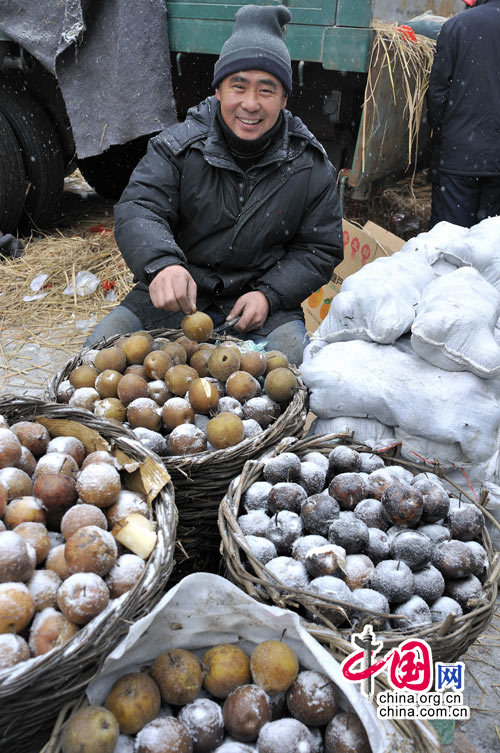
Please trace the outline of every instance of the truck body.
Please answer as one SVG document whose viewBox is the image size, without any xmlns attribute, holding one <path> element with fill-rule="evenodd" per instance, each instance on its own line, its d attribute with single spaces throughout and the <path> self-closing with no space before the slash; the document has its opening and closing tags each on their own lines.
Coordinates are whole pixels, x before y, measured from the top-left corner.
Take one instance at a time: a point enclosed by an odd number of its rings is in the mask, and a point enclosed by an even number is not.
<svg viewBox="0 0 500 753">
<path fill-rule="evenodd" d="M 333 164 L 359 199 L 368 196 L 372 184 L 396 180 L 409 166 L 408 127 L 405 98 L 394 95 L 398 73 L 390 69 L 380 80 L 376 112 L 367 113 L 365 93 L 376 32 L 372 25 L 373 18 L 407 23 L 409 16 L 427 10 L 449 16 L 462 8 L 461 0 L 423 0 L 411 3 L 404 0 L 288 0 L 292 20 L 283 33 L 292 58 L 294 88 L 287 107 L 302 119 L 324 145 Z M 169 124 L 159 116 L 151 127 L 145 119 L 121 135 L 114 102 L 99 101 L 97 108 L 84 113 L 88 123 L 100 117 L 98 135 L 87 138 L 84 146 L 75 122 L 75 112 L 81 114 L 78 97 L 68 96 L 68 71 L 40 59 L 35 44 L 29 50 L 1 25 L 0 17 L 0 231 L 11 232 L 49 224 L 65 175 L 78 165 L 91 185 L 105 196 L 116 198 L 129 180 L 130 172 L 145 151 L 149 136 Z M 230 36 L 236 11 L 243 3 L 218 0 L 166 0 L 165 34 L 153 17 L 151 26 L 142 40 L 115 38 L 113 44 L 127 46 L 127 60 L 148 77 L 144 92 L 170 67 L 171 89 L 175 103 L 174 117 L 183 120 L 188 108 L 212 93 L 211 81 L 214 64 L 226 39 Z M 71 37 L 56 61 L 77 58 L 79 39 L 92 34 L 91 14 L 94 0 L 82 1 L 81 23 L 73 41 Z M 24 175 L 19 159 L 6 161 L 5 151 L 12 155 L 16 140 L 24 166 Z M 381 126 L 370 128 L 370 145 L 366 145 L 366 124 L 370 118 Z M 159 0 L 149 0 L 149 7 L 158 9 Z M 78 72 L 76 68 L 74 87 L 78 95 Z M 30 117 L 22 119 L 23 108 L 28 109 Z M 36 123 L 31 129 L 25 127 L 27 121 Z M 44 134 L 37 144 L 37 131 Z M 105 70 L 111 82 L 113 71 Z"/>
</svg>

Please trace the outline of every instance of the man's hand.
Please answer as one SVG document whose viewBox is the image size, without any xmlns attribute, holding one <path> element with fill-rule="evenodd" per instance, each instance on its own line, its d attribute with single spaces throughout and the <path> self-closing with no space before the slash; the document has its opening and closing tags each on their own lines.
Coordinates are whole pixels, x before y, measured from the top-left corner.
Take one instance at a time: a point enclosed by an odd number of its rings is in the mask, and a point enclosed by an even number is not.
<svg viewBox="0 0 500 753">
<path fill-rule="evenodd" d="M 172 265 L 161 270 L 154 278 L 149 286 L 149 292 L 152 303 L 157 308 L 175 312 L 182 310 L 185 314 L 190 314 L 196 312 L 196 301 L 197 287 L 195 281 L 187 270 L 183 267 L 179 265 Z"/>
<path fill-rule="evenodd" d="M 245 294 L 238 298 L 233 307 L 226 320 L 230 320 L 239 315 L 242 315 L 239 321 L 234 327 L 235 330 L 241 332 L 251 331 L 260 328 L 266 320 L 269 312 L 269 304 L 264 294 L 259 291 L 254 291 Z"/>
</svg>

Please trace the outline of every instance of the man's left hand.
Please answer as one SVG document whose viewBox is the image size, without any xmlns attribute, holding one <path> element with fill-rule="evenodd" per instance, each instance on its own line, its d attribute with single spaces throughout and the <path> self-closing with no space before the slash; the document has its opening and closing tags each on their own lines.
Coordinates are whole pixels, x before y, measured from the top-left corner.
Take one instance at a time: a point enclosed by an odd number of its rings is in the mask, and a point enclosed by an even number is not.
<svg viewBox="0 0 500 753">
<path fill-rule="evenodd" d="M 266 320 L 269 312 L 269 304 L 264 294 L 259 291 L 254 291 L 245 294 L 238 298 L 231 311 L 228 315 L 226 321 L 233 319 L 237 316 L 241 317 L 238 323 L 234 326 L 234 330 L 240 332 L 252 331 L 260 328 Z"/>
</svg>

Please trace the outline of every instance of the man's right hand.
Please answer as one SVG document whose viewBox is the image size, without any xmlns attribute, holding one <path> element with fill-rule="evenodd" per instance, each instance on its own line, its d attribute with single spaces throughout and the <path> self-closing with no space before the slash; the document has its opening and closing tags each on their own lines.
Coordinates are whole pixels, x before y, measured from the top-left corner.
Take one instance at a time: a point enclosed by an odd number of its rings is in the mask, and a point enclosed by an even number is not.
<svg viewBox="0 0 500 753">
<path fill-rule="evenodd" d="M 196 312 L 196 303 L 197 285 L 187 269 L 179 265 L 173 265 L 164 268 L 155 276 L 149 286 L 149 292 L 152 303 L 157 308 L 175 312 L 182 310 L 185 314 L 190 314 Z"/>
</svg>

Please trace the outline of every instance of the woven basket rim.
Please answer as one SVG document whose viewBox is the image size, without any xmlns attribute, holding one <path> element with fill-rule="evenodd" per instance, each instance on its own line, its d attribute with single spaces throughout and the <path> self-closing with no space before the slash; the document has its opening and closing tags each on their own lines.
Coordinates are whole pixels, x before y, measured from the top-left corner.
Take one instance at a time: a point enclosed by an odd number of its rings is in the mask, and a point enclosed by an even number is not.
<svg viewBox="0 0 500 753">
<path fill-rule="evenodd" d="M 70 358 L 66 362 L 52 377 L 48 383 L 45 398 L 52 402 L 57 402 L 57 389 L 61 382 L 66 379 L 70 371 L 82 362 L 84 356 L 96 350 L 101 350 L 109 347 L 122 337 L 131 336 L 132 332 L 122 334 L 117 334 L 108 338 L 104 338 L 94 345 L 84 348 L 78 353 Z M 143 330 L 154 338 L 157 337 L 183 336 L 182 330 L 169 328 L 155 328 L 150 330 Z M 241 339 L 222 333 L 220 337 L 216 337 L 210 336 L 206 341 L 215 340 L 238 342 L 242 342 Z"/>
<path fill-rule="evenodd" d="M 172 572 L 177 518 L 174 489 L 170 480 L 152 502 L 152 509 L 157 525 L 158 540 L 154 550 L 146 562 L 145 570 L 133 589 L 110 601 L 106 609 L 81 628 L 76 635 L 63 645 L 37 657 L 33 657 L 10 668 L 0 671 L 0 697 L 8 701 L 9 695 L 33 683 L 51 671 L 55 674 L 66 672 L 73 662 L 77 664 L 94 653 L 109 651 L 118 639 L 113 639 L 113 633 L 124 622 L 124 613 L 128 621 L 134 613 L 134 606 L 144 609 L 144 598 L 152 588 L 165 583 Z M 104 439 L 125 452 L 134 460 L 141 461 L 148 457 L 156 463 L 162 465 L 158 457 L 109 422 L 100 419 L 89 412 L 70 408 L 65 405 L 47 402 L 37 398 L 2 395 L 0 399 L 0 415 L 14 415 L 17 420 L 30 420 L 40 416 L 73 420 L 97 431 Z M 78 683 L 78 675 L 73 680 Z"/>
<path fill-rule="evenodd" d="M 160 456 L 162 461 L 169 470 L 173 470 L 189 479 L 189 472 L 209 465 L 212 470 L 216 466 L 223 466 L 233 459 L 244 455 L 248 457 L 258 454 L 261 448 L 268 446 L 274 439 L 283 433 L 283 426 L 294 422 L 299 414 L 304 413 L 304 422 L 308 392 L 299 371 L 294 365 L 289 365 L 299 383 L 299 388 L 280 416 L 266 429 L 255 436 L 243 440 L 237 445 L 223 449 L 215 450 L 208 450 L 192 455 L 172 455 Z M 70 359 L 66 363 L 51 379 L 47 393 L 51 400 L 56 400 L 58 386 L 69 374 L 71 370 L 81 363 L 84 355 L 94 350 L 100 350 L 108 347 L 124 335 L 116 335 L 111 338 L 103 340 Z M 155 329 L 147 331 L 152 337 L 171 336 L 183 336 L 182 330 L 174 329 Z M 219 337 L 212 336 L 206 340 L 211 340 L 237 342 L 243 341 L 230 335 L 223 335 Z M 133 439 L 137 437 L 132 431 L 123 427 Z M 175 480 L 179 481 L 179 474 Z"/>
<path fill-rule="evenodd" d="M 241 493 L 254 481 L 261 479 L 265 459 L 248 460 L 236 484 L 232 482 L 220 505 L 218 520 L 222 541 L 222 552 L 231 578 L 256 599 L 270 601 L 286 608 L 297 609 L 300 605 L 310 607 L 352 607 L 352 605 L 331 598 L 314 595 L 305 590 L 290 588 L 280 582 L 253 556 L 237 523 L 236 504 L 239 508 Z M 432 645 L 433 640 L 447 645 L 452 650 L 457 641 L 467 639 L 463 635 L 479 617 L 486 628 L 494 610 L 500 574 L 500 553 L 494 549 L 485 525 L 483 531 L 483 544 L 488 554 L 489 568 L 483 588 L 487 598 L 469 612 L 453 620 L 431 624 L 415 629 L 404 628 L 388 630 L 377 630 L 377 635 L 388 645 L 398 643 L 409 635 L 424 639 Z M 369 447 L 353 440 L 350 434 L 317 435 L 300 440 L 286 438 L 277 446 L 273 456 L 285 451 L 296 453 L 300 458 L 307 451 L 330 451 L 337 444 L 345 444 L 362 451 L 373 452 Z M 350 637 L 355 628 L 337 628 L 323 617 L 323 623 L 313 623 L 301 617 L 308 630 L 342 651 L 351 650 Z M 380 451 L 375 453 L 385 460 L 408 468 L 414 472 L 425 472 L 423 467 Z M 478 507 L 500 532 L 500 525 L 486 508 L 464 491 L 460 490 L 463 496 Z M 382 617 L 395 616 L 356 606 L 357 611 Z M 243 566 L 240 555 L 243 550 L 252 568 L 251 573 Z M 449 481 L 440 469 L 433 467 L 444 480 Z M 470 644 L 480 632 L 475 628 Z"/>
</svg>

